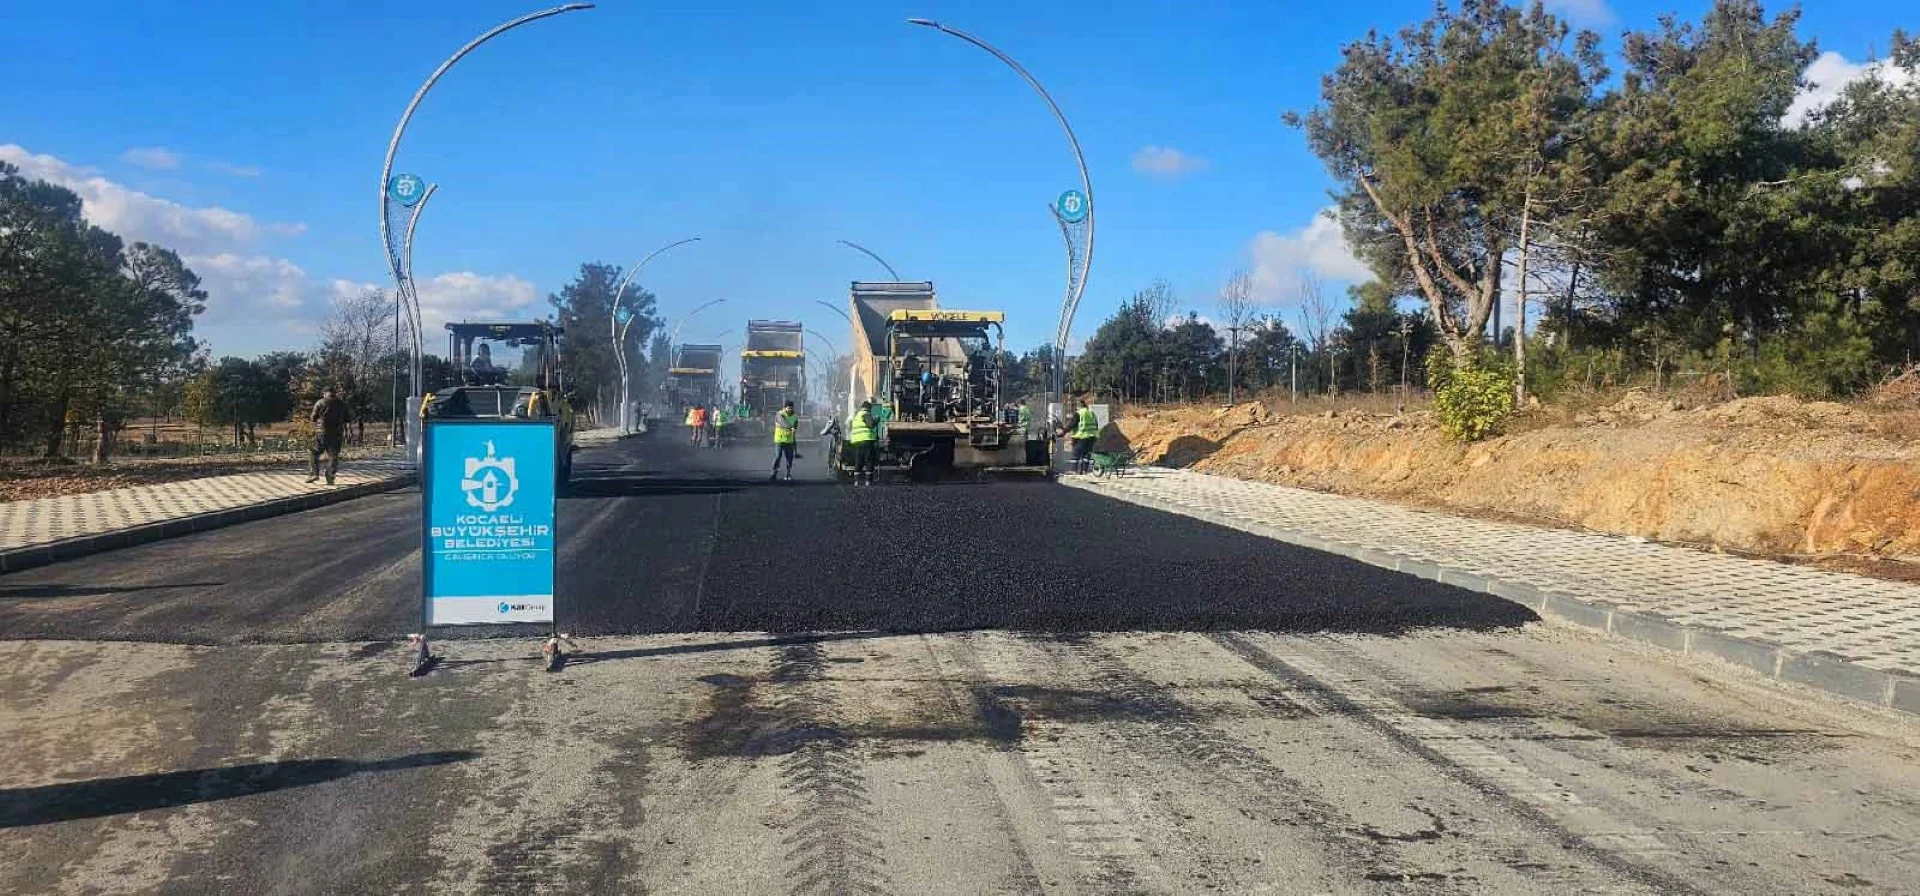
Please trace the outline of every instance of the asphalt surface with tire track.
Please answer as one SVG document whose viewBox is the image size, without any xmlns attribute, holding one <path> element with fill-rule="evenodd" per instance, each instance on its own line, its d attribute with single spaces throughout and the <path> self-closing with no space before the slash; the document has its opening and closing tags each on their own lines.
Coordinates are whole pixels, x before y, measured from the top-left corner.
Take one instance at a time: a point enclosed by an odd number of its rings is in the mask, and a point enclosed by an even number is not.
<svg viewBox="0 0 1920 896">
<path fill-rule="evenodd" d="M 1500 601 L 1041 483 L 851 487 L 822 481 L 766 485 L 759 452 L 694 452 L 662 439 L 582 453 L 583 486 L 563 504 L 562 605 L 587 650 L 554 675 L 539 671 L 535 638 L 441 641 L 445 661 L 426 678 L 408 679 L 404 633 L 415 613 L 417 494 L 385 496 L 0 577 L 0 892 L 831 893 L 1899 893 L 1920 891 L 1920 731 L 1911 723 L 1718 667 L 1540 622 Z"/>
<path fill-rule="evenodd" d="M 864 630 L 922 632 L 993 628 L 1051 631 L 1197 630 L 1254 629 L 1385 633 L 1432 625 L 1478 628 L 1520 624 L 1534 616 L 1504 601 L 1041 482 L 847 485 L 827 480 L 816 457 L 803 457 L 797 481 L 769 483 L 762 471 L 768 452 L 693 450 L 665 437 L 627 441 L 579 455 L 577 488 L 561 502 L 558 589 L 563 629 L 590 636 L 671 632 Z M 418 629 L 420 521 L 418 491 L 405 491 L 63 563 L 0 578 L 0 638 L 88 638 L 210 644 L 337 641 L 401 637 Z"/>
</svg>

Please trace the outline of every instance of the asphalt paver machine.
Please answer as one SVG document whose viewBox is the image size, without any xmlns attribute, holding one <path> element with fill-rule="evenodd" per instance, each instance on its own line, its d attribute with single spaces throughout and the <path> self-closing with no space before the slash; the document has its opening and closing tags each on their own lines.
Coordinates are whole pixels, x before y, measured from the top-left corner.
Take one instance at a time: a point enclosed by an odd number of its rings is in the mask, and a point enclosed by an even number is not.
<svg viewBox="0 0 1920 896">
<path fill-rule="evenodd" d="M 1003 399 L 1000 362 L 1004 355 L 1003 311 L 940 309 L 931 282 L 854 282 L 851 293 L 856 354 L 850 405 L 871 399 L 886 410 L 879 435 L 881 467 L 907 471 L 917 479 L 1019 472 L 1046 473 L 1046 463 L 1033 463 L 1026 436 L 1017 425 L 1017 409 Z M 839 457 L 836 466 L 844 471 L 850 466 Z"/>
<path fill-rule="evenodd" d="M 425 396 L 421 408 L 422 418 L 552 419 L 556 426 L 556 483 L 565 487 L 571 476 L 575 416 L 561 361 L 563 329 L 547 321 L 525 322 L 459 322 L 445 324 L 449 334 L 449 358 L 456 372 L 457 384 L 441 388 Z"/>
</svg>

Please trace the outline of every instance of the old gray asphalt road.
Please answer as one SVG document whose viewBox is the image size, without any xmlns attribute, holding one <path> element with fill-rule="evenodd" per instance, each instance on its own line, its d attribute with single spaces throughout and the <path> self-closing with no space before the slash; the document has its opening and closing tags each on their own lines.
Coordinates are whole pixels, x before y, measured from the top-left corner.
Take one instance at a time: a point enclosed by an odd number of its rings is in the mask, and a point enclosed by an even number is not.
<svg viewBox="0 0 1920 896">
<path fill-rule="evenodd" d="M 457 642 L 431 677 L 407 680 L 400 644 L 329 632 L 378 629 L 390 595 L 406 596 L 406 510 L 364 501 L 322 512 L 364 522 L 338 573 L 258 586 L 271 601 L 224 583 L 315 530 L 313 514 L 121 552 L 0 579 L 0 867 L 0 892 L 660 892 L 664 893 L 1355 892 L 1920 892 L 1920 736 L 1910 724 L 1589 634 L 1502 615 L 1499 608 L 1180 523 L 1106 547 L 1075 531 L 1078 562 L 1124 572 L 1101 582 L 1116 610 L 1075 589 L 1054 548 L 982 535 L 966 544 L 1004 564 L 1050 564 L 1036 586 L 1005 575 L 977 594 L 923 569 L 914 513 L 1006 503 L 1055 527 L 1086 507 L 1046 486 L 755 489 L 712 462 L 664 476 L 638 448 L 595 456 L 603 486 L 571 511 L 600 534 L 587 585 L 670 555 L 645 552 L 647 539 L 707 550 L 683 579 L 606 592 L 600 629 L 667 632 L 603 635 L 559 674 L 538 673 L 526 638 Z M 810 543 L 857 540 L 866 531 L 907 540 L 848 566 Z M 209 603 L 192 644 L 138 637 L 158 620 L 190 618 L 194 596 Z M 648 535 L 635 521 L 698 507 L 704 517 Z M 868 568 L 906 577 L 912 587 L 873 597 Z M 910 626 L 840 625 L 838 634 L 797 633 L 810 624 L 904 618 Z M 768 573 L 740 543 L 798 565 L 793 577 Z M 707 629 L 754 619 L 766 624 L 735 634 Z M 130 641 L 85 640 L 85 625 Z"/>
</svg>

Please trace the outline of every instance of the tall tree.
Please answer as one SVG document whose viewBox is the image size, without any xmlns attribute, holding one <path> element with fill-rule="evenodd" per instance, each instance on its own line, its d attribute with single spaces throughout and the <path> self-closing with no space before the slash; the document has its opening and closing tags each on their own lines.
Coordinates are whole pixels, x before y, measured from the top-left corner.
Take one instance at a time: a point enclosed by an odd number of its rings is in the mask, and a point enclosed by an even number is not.
<svg viewBox="0 0 1920 896">
<path fill-rule="evenodd" d="M 1443 338 L 1460 359 L 1474 354 L 1500 294 L 1505 253 L 1514 246 L 1531 173 L 1548 165 L 1541 156 L 1556 137 L 1573 133 L 1590 105 L 1591 90 L 1605 77 L 1596 35 L 1586 31 L 1576 35 L 1538 4 L 1523 12 L 1497 0 L 1462 0 L 1457 10 L 1440 9 L 1433 17 L 1390 38 L 1375 33 L 1344 48 L 1342 65 L 1323 80 L 1320 106 L 1305 116 L 1289 113 L 1288 122 L 1305 127 L 1311 146 L 1338 182 L 1339 213 L 1348 238 L 1387 282 L 1412 282 L 1423 296 Z"/>
<path fill-rule="evenodd" d="M 1210 323 L 1190 311 L 1186 318 L 1162 330 L 1157 341 L 1160 355 L 1170 379 L 1170 385 L 1182 400 L 1193 401 L 1212 393 L 1216 385 L 1223 385 L 1224 363 L 1225 359 L 1223 341 Z"/>
<path fill-rule="evenodd" d="M 1161 347 L 1158 341 L 1173 300 L 1171 286 L 1164 281 L 1156 281 L 1148 287 L 1135 293 L 1102 324 L 1088 341 L 1081 357 L 1070 369 L 1074 389 L 1094 390 L 1116 395 L 1126 402 L 1151 397 L 1157 376 L 1163 373 Z"/>
<path fill-rule="evenodd" d="M 601 403 L 617 400 L 619 394 L 618 367 L 608 323 L 612 315 L 615 290 L 622 274 L 619 267 L 599 262 L 581 264 L 580 273 L 558 293 L 549 295 L 549 301 L 556 311 L 557 322 L 565 331 L 564 369 L 569 387 L 586 400 L 598 396 Z M 636 315 L 628 333 L 629 345 L 645 345 L 659 323 L 655 313 L 655 298 L 651 293 L 630 291 L 621 302 Z"/>
<path fill-rule="evenodd" d="M 1817 262 L 1789 187 L 1818 163 L 1805 136 L 1782 125 L 1815 49 L 1795 35 L 1795 10 L 1769 19 L 1753 0 L 1718 0 L 1697 27 L 1666 16 L 1654 31 L 1628 33 L 1622 51 L 1626 64 L 1619 90 L 1604 103 L 1594 134 L 1607 163 L 1606 201 L 1596 212 L 1593 236 L 1605 249 L 1597 274 L 1619 301 L 1619 313 L 1649 340 L 1708 350 L 1730 336 L 1751 340 L 1786 323 L 1803 295 L 1799 287 L 1808 264 Z"/>
</svg>

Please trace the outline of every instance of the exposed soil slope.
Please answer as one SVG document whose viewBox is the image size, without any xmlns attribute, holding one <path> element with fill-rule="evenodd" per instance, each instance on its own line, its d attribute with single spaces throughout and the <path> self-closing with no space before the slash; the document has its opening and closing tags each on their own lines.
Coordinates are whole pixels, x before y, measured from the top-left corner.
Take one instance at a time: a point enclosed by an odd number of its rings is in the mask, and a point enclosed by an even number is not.
<svg viewBox="0 0 1920 896">
<path fill-rule="evenodd" d="M 1122 417 L 1108 439 L 1125 438 L 1150 461 L 1228 476 L 1475 512 L 1530 518 L 1601 531 L 1771 554 L 1807 555 L 1850 554 L 1920 560 L 1920 447 L 1904 435 L 1914 426 L 1913 414 L 1778 398 L 1751 398 L 1691 410 L 1637 392 L 1594 413 L 1470 445 L 1449 442 L 1423 412 L 1395 416 L 1336 411 L 1315 416 L 1286 415 L 1252 403 L 1226 408 L 1145 409 Z"/>
</svg>

